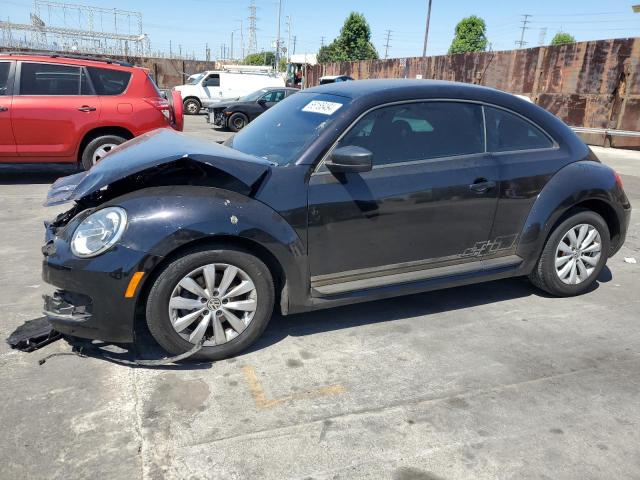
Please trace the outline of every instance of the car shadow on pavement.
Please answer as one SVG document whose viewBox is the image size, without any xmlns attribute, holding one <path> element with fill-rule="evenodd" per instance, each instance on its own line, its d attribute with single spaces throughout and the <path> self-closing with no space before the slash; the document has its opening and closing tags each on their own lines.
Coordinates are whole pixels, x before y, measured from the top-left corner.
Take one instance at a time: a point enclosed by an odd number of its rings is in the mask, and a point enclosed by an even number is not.
<svg viewBox="0 0 640 480">
<path fill-rule="evenodd" d="M 279 342 L 289 336 L 299 337 L 319 333 L 411 318 L 462 309 L 469 309 L 474 307 L 533 295 L 548 298 L 556 298 L 534 287 L 526 278 L 521 277 L 458 287 L 375 301 L 287 316 L 275 315 L 264 333 L 245 353 L 263 349 Z M 600 283 L 608 283 L 612 278 L 611 272 L 606 265 L 597 280 L 585 294 L 589 294 L 598 288 Z"/>
<path fill-rule="evenodd" d="M 535 288 L 525 277 L 508 279 L 368 302 L 305 313 L 286 316 L 275 314 L 263 335 L 242 354 L 258 351 L 278 343 L 288 337 L 300 337 L 332 331 L 441 313 L 526 297 L 533 295 L 548 298 L 555 298 Z M 151 369 L 180 370 L 209 369 L 217 362 L 185 360 L 178 363 L 151 366 L 130 364 L 136 360 L 160 360 L 167 357 L 167 353 L 158 345 L 151 335 L 143 319 L 136 320 L 136 342 L 132 344 L 114 344 L 69 337 L 64 337 L 76 354 L 117 364 Z M 611 272 L 606 265 L 597 280 L 585 294 L 588 294 L 598 288 L 600 283 L 606 283 L 612 280 Z"/>
<path fill-rule="evenodd" d="M 78 172 L 78 165 L 58 164 L 0 164 L 0 185 L 43 184 L 50 184 L 59 178 L 65 176 L 72 175 Z"/>
<path fill-rule="evenodd" d="M 463 309 L 468 309 L 483 305 L 535 295 L 548 298 L 555 298 L 535 288 L 525 277 L 508 279 L 368 302 L 305 313 L 286 316 L 275 314 L 263 335 L 242 354 L 258 351 L 278 343 L 288 337 L 299 337 L 374 324 L 424 316 Z M 136 342 L 132 344 L 116 344 L 99 341 L 93 341 L 72 337 L 63 337 L 73 350 L 62 355 L 76 354 L 80 356 L 93 358 L 116 364 L 140 368 L 171 370 L 210 369 L 216 362 L 187 360 L 161 365 L 136 365 L 135 360 L 161 360 L 167 357 L 167 353 L 154 340 L 142 318 L 137 318 L 135 332 Z M 585 294 L 589 294 L 598 288 L 600 283 L 607 283 L 613 279 L 610 269 L 606 265 L 595 283 Z M 514 317 L 514 321 L 523 319 Z"/>
</svg>

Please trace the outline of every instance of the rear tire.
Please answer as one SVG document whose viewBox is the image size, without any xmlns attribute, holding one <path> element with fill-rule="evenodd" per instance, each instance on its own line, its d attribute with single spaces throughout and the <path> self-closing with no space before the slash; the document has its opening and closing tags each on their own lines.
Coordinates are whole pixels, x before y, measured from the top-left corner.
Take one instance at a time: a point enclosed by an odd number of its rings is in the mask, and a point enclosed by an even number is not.
<svg viewBox="0 0 640 480">
<path fill-rule="evenodd" d="M 84 149 L 81 158 L 82 167 L 86 170 L 88 170 L 99 161 L 109 152 L 114 148 L 128 140 L 116 135 L 104 135 L 96 138 L 89 142 Z"/>
<path fill-rule="evenodd" d="M 202 108 L 202 105 L 200 101 L 196 99 L 192 98 L 187 98 L 183 103 L 183 109 L 185 114 L 190 115 L 198 115 Z"/>
<path fill-rule="evenodd" d="M 236 112 L 231 115 L 227 123 L 230 130 L 234 132 L 237 132 L 244 128 L 249 122 L 247 116 L 242 113 Z"/>
<path fill-rule="evenodd" d="M 610 233 L 607 225 L 603 218 L 595 212 L 587 210 L 579 210 L 559 224 L 549 236 L 536 266 L 529 276 L 532 283 L 537 287 L 555 296 L 564 297 L 579 295 L 588 290 L 596 280 L 606 263 L 610 249 Z"/>
<path fill-rule="evenodd" d="M 274 287 L 271 273 L 261 260 L 247 252 L 233 247 L 221 247 L 216 249 L 198 250 L 188 252 L 165 267 L 156 279 L 148 295 L 146 307 L 146 317 L 149 330 L 158 343 L 168 352 L 175 355 L 183 353 L 193 348 L 202 338 L 206 342 L 194 358 L 206 360 L 217 360 L 233 356 L 249 347 L 264 331 L 274 311 Z M 228 267 L 232 267 L 233 277 L 230 284 L 224 287 Z M 193 306 L 187 303 L 185 310 L 171 300 L 182 296 L 179 302 L 192 302 Z M 242 310 L 248 308 L 255 310 Z"/>
</svg>

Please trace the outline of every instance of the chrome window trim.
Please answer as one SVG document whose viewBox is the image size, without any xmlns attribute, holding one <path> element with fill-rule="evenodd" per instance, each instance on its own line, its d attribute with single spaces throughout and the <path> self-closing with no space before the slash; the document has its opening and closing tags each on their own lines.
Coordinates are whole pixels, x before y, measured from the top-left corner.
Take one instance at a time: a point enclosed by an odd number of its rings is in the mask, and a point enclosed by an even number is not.
<svg viewBox="0 0 640 480">
<path fill-rule="evenodd" d="M 484 132 L 484 152 L 443 157 L 434 157 L 427 159 L 404 162 L 374 166 L 372 169 L 394 165 L 404 165 L 408 163 L 421 162 L 426 162 L 432 160 L 440 159 L 459 158 L 471 155 L 489 154 L 496 155 L 545 151 L 555 150 L 559 149 L 559 146 L 553 137 L 543 128 L 538 124 L 530 119 L 510 109 L 484 101 L 449 98 L 430 98 L 426 99 L 419 99 L 405 100 L 390 102 L 374 106 L 362 113 L 355 119 L 348 126 L 333 143 L 313 169 L 311 176 L 321 174 L 332 173 L 328 171 L 319 171 L 338 144 L 346 135 L 363 117 L 376 110 L 391 106 L 415 103 L 438 102 L 446 102 L 469 103 L 475 104 L 481 106 Z M 488 152 L 487 130 L 484 109 L 485 106 L 500 109 L 520 117 L 525 121 L 533 125 L 545 134 L 552 141 L 552 147 L 546 147 L 537 149 L 517 150 L 498 152 Z"/>
</svg>

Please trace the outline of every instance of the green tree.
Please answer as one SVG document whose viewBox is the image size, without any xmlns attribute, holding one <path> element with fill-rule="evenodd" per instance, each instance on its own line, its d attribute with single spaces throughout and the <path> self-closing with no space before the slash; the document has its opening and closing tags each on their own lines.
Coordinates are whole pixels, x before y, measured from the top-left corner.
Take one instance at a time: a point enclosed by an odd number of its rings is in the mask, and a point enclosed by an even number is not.
<svg viewBox="0 0 640 480">
<path fill-rule="evenodd" d="M 318 54 L 318 61 L 321 63 L 341 61 L 353 61 L 375 59 L 379 58 L 376 50 L 371 41 L 371 30 L 369 25 L 364 16 L 360 13 L 352 12 L 346 19 L 338 37 L 330 44 L 321 48 Z"/>
<path fill-rule="evenodd" d="M 255 65 L 260 66 L 264 65 L 269 66 L 273 66 L 275 61 L 275 53 L 270 51 L 265 52 L 261 52 L 247 55 L 244 60 L 244 65 Z"/>
<path fill-rule="evenodd" d="M 575 38 L 571 35 L 569 33 L 563 32 L 559 31 L 561 32 L 556 33 L 551 42 L 551 45 L 558 45 L 571 43 L 575 43 Z"/>
<path fill-rule="evenodd" d="M 448 54 L 485 51 L 488 43 L 486 36 L 486 25 L 483 19 L 474 15 L 462 19 L 455 27 L 455 36 L 449 49 Z"/>
</svg>

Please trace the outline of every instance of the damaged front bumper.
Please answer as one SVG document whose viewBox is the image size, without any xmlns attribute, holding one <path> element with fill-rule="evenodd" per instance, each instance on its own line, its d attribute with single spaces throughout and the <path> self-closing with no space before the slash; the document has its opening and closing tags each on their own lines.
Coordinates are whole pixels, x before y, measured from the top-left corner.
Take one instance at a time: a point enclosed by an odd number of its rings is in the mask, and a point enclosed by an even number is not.
<svg viewBox="0 0 640 480">
<path fill-rule="evenodd" d="M 44 257 L 42 267 L 42 277 L 45 282 L 57 288 L 54 294 L 44 296 L 43 312 L 55 330 L 63 334 L 84 338 L 101 340 L 111 342 L 125 343 L 133 341 L 133 328 L 139 288 L 134 297 L 126 298 L 125 293 L 128 285 L 134 273 L 140 270 L 144 271 L 144 262 L 150 257 L 141 252 L 119 245 L 96 257 L 83 259 L 74 256 L 70 249 L 69 238 L 74 228 L 75 219 L 64 227 L 47 226 L 45 244 L 42 250 Z"/>
</svg>

